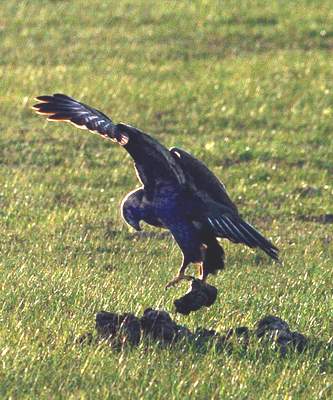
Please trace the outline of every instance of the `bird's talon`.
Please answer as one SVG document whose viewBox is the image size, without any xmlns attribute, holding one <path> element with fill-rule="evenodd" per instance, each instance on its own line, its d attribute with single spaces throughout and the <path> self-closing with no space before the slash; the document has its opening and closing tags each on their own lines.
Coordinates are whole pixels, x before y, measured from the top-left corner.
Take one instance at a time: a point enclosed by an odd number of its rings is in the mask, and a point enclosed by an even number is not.
<svg viewBox="0 0 333 400">
<path fill-rule="evenodd" d="M 195 279 L 193 276 L 185 275 L 182 275 L 178 276 L 166 284 L 165 289 L 166 290 L 172 287 L 177 285 L 180 281 L 184 280 L 191 281 Z"/>
</svg>

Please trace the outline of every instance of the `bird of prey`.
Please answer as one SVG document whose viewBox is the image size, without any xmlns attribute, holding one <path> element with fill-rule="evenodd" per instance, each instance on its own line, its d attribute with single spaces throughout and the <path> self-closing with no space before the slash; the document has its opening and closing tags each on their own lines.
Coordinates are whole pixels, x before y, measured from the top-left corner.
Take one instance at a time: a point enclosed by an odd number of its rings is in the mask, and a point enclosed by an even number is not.
<svg viewBox="0 0 333 400">
<path fill-rule="evenodd" d="M 137 176 L 142 186 L 127 194 L 121 204 L 121 213 L 125 222 L 139 232 L 141 221 L 153 226 L 168 229 L 183 253 L 183 260 L 177 275 L 166 287 L 172 286 L 182 280 L 193 280 L 192 276 L 184 274 L 190 263 L 199 263 L 199 279 L 205 282 L 209 274 L 213 274 L 224 268 L 224 251 L 217 239 L 224 238 L 236 243 L 241 243 L 253 248 L 259 247 L 272 258 L 278 261 L 278 249 L 251 225 L 240 216 L 236 206 L 231 200 L 222 182 L 200 161 L 187 152 L 179 148 L 168 149 L 147 134 L 132 126 L 122 123 L 116 124 L 105 114 L 64 94 L 55 94 L 51 96 L 40 96 L 35 99 L 40 102 L 32 107 L 39 114 L 47 115 L 49 121 L 67 121 L 82 129 L 87 129 L 117 143 L 127 151 L 133 160 Z"/>
</svg>

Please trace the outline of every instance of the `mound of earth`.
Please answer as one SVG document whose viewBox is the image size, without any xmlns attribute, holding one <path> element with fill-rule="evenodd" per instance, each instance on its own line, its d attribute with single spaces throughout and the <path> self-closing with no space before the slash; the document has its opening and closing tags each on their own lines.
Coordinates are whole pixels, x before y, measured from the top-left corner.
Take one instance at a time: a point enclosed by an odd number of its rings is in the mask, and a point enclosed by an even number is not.
<svg viewBox="0 0 333 400">
<path fill-rule="evenodd" d="M 105 311 L 101 311 L 96 314 L 96 335 L 88 333 L 80 337 L 79 343 L 106 342 L 113 348 L 122 349 L 126 346 L 138 346 L 142 341 L 155 342 L 164 345 L 172 346 L 182 341 L 199 350 L 206 349 L 212 346 L 218 351 L 231 351 L 234 345 L 246 350 L 250 341 L 255 340 L 264 345 L 268 343 L 273 344 L 282 356 L 286 355 L 288 350 L 303 352 L 308 346 L 308 338 L 298 331 L 291 331 L 287 322 L 278 317 L 269 315 L 258 321 L 254 329 L 243 326 L 230 329 L 222 333 L 213 330 L 200 327 L 193 332 L 185 326 L 177 324 L 166 311 L 147 308 L 141 317 L 136 316 L 130 313 L 120 314 Z"/>
</svg>

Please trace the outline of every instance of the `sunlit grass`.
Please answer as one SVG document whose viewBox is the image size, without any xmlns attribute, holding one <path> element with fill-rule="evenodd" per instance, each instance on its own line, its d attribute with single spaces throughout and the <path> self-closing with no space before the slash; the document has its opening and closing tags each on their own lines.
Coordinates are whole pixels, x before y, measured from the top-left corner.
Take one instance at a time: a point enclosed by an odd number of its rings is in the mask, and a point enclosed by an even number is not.
<svg viewBox="0 0 333 400">
<path fill-rule="evenodd" d="M 0 240 L 1 256 L 0 398 L 163 398 L 174 399 L 232 398 L 303 399 L 332 397 L 332 355 L 323 350 L 317 354 L 289 355 L 285 360 L 269 349 L 261 350 L 253 343 L 246 355 L 236 348 L 232 355 L 154 348 L 149 351 L 143 346 L 119 354 L 104 346 L 77 346 L 74 341 L 81 333 L 94 330 L 94 314 L 101 309 L 141 314 L 146 307 L 158 307 L 173 312 L 173 300 L 185 291 L 185 286 L 165 292 L 164 285 L 177 271 L 182 256 L 170 237 L 133 235 L 121 220 L 118 208 L 122 197 L 138 185 L 129 157 L 119 148 L 70 126 L 47 123 L 31 111 L 35 95 L 63 92 L 83 100 L 109 114 L 114 120 L 127 122 L 151 133 L 168 146 L 181 146 L 203 160 L 224 182 L 243 215 L 269 236 L 280 247 L 283 266 L 278 266 L 258 252 L 226 242 L 227 269 L 210 281 L 219 288 L 218 301 L 210 308 L 186 317 L 173 315 L 177 321 L 190 327 L 206 326 L 220 331 L 238 325 L 252 326 L 265 314 L 275 314 L 287 320 L 293 328 L 325 342 L 332 340 L 332 247 L 333 225 L 318 223 L 314 217 L 332 213 L 333 140 L 332 81 L 333 14 L 330 1 L 305 1 L 298 2 L 239 1 L 217 2 L 124 2 L 34 1 L 8 2 L 1 5 L 0 26 L 1 52 L 0 67 L 1 109 L 0 132 Z"/>
</svg>

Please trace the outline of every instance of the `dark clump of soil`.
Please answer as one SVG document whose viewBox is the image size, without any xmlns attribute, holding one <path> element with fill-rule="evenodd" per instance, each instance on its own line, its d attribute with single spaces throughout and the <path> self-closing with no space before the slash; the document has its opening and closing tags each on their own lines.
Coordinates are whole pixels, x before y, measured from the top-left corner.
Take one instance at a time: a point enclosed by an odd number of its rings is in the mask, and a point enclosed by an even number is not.
<svg viewBox="0 0 333 400">
<path fill-rule="evenodd" d="M 214 330 L 200 327 L 193 331 L 182 325 L 177 324 L 166 311 L 147 308 L 140 318 L 131 313 L 119 314 L 103 311 L 96 313 L 96 335 L 89 333 L 82 335 L 76 342 L 82 345 L 102 342 L 106 342 L 114 349 L 121 349 L 125 347 L 135 347 L 144 341 L 148 343 L 154 342 L 166 346 L 173 346 L 181 341 L 198 351 L 205 351 L 210 348 L 214 347 L 215 351 L 232 351 L 235 346 L 246 351 L 250 342 L 256 341 L 263 345 L 272 345 L 283 357 L 290 351 L 301 353 L 309 347 L 310 340 L 300 332 L 291 331 L 287 322 L 278 317 L 269 315 L 259 320 L 253 330 L 245 326 L 235 327 L 221 333 Z"/>
<path fill-rule="evenodd" d="M 121 347 L 125 345 L 125 344 L 138 345 L 140 341 L 141 337 L 141 327 L 140 320 L 134 315 L 129 313 L 121 315 L 116 314 L 110 312 L 102 311 L 96 314 L 96 325 L 95 325 L 97 333 L 100 339 L 109 341 L 114 347 Z"/>
<path fill-rule="evenodd" d="M 235 327 L 221 333 L 211 329 L 200 327 L 193 332 L 185 326 L 177 324 L 166 311 L 147 308 L 141 317 L 128 313 L 120 314 L 104 311 L 97 312 L 95 324 L 96 336 L 89 332 L 76 339 L 78 344 L 83 345 L 104 342 L 108 343 L 112 348 L 120 350 L 125 347 L 135 347 L 144 341 L 148 343 L 154 342 L 166 346 L 172 346 L 180 342 L 184 343 L 200 352 L 205 351 L 213 347 L 217 351 L 232 351 L 235 345 L 242 350 L 246 350 L 251 342 L 257 342 L 264 346 L 273 346 L 283 357 L 290 351 L 301 353 L 309 348 L 317 351 L 328 346 L 333 350 L 333 345 L 309 339 L 301 333 L 291 330 L 287 322 L 276 316 L 269 315 L 259 320 L 252 330 L 245 326 Z M 203 307 L 210 307 L 217 299 L 217 289 L 197 279 L 193 279 L 188 292 L 180 298 L 174 301 L 176 312 L 186 315 Z"/>
<path fill-rule="evenodd" d="M 149 308 L 144 311 L 143 315 L 140 321 L 143 334 L 157 341 L 165 343 L 171 343 L 180 339 L 184 337 L 189 337 L 191 333 L 187 328 L 181 325 L 177 325 L 166 311 L 156 310 Z"/>
<path fill-rule="evenodd" d="M 191 311 L 196 311 L 203 307 L 208 307 L 212 305 L 216 301 L 217 295 L 217 289 L 213 286 L 203 282 L 198 279 L 192 280 L 190 290 L 182 297 L 174 301 L 176 311 L 184 315 L 188 315 Z"/>
<path fill-rule="evenodd" d="M 276 345 L 280 352 L 284 356 L 287 352 L 288 348 L 291 348 L 300 352 L 304 351 L 307 345 L 308 341 L 306 337 L 302 334 L 296 331 L 291 331 L 288 324 L 280 318 L 272 316 L 266 316 L 258 322 L 255 331 L 256 336 L 264 341 L 272 342 Z"/>
</svg>

